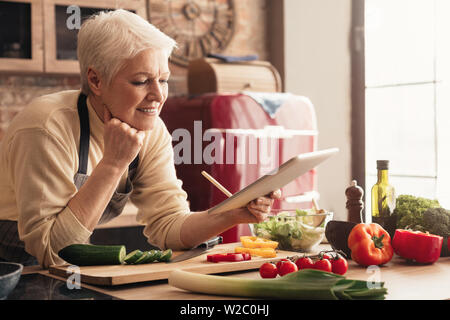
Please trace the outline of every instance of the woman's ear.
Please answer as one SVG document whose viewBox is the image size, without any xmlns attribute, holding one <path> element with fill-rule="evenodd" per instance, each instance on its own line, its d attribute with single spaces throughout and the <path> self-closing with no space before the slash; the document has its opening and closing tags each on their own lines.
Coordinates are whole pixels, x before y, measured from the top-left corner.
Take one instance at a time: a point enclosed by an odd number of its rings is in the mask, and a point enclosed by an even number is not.
<svg viewBox="0 0 450 320">
<path fill-rule="evenodd" d="M 92 68 L 90 67 L 89 66 L 87 73 L 87 78 L 89 86 L 91 92 L 98 96 L 100 96 L 103 82 L 98 72 Z"/>
</svg>

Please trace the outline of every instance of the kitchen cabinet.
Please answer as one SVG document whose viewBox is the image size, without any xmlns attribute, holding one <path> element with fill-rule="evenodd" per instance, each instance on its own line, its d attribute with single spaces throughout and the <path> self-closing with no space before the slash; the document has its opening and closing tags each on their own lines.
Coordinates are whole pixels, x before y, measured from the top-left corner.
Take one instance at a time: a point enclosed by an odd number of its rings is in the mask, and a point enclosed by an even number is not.
<svg viewBox="0 0 450 320">
<path fill-rule="evenodd" d="M 9 0 L 0 2 L 0 71 L 44 72 L 44 67 L 43 58 L 44 54 L 43 45 L 43 23 L 42 0 Z"/>
<path fill-rule="evenodd" d="M 94 2 L 89 0 L 43 0 L 44 22 L 45 72 L 49 73 L 55 73 L 74 74 L 79 73 L 79 66 L 76 54 L 78 28 L 88 16 L 104 10 L 113 10 L 117 8 L 121 8 L 129 10 L 147 19 L 146 4 L 145 0 L 118 1 L 112 0 L 99 0 Z"/>
<path fill-rule="evenodd" d="M 63 74 L 79 74 L 79 67 L 76 52 L 78 31 L 81 24 L 88 16 L 103 10 L 111 10 L 122 8 L 134 12 L 147 20 L 147 9 L 146 0 L 98 0 L 94 2 L 89 0 L 9 0 L 0 2 L 0 71 L 23 72 L 39 72 Z"/>
</svg>

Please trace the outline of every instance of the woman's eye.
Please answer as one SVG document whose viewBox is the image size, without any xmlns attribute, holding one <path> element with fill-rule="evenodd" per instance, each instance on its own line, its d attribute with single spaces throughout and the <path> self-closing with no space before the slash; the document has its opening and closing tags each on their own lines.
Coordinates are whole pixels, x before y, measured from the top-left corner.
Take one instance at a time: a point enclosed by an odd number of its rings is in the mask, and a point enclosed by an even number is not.
<svg viewBox="0 0 450 320">
<path fill-rule="evenodd" d="M 143 81 L 136 81 L 130 82 L 134 85 L 137 86 L 141 86 L 149 84 L 151 80 L 147 80 Z M 165 79 L 162 79 L 158 81 L 163 84 L 167 84 L 168 82 L 169 81 Z"/>
<path fill-rule="evenodd" d="M 146 85 L 148 81 L 148 80 L 144 81 L 135 81 L 131 83 L 134 85 L 139 86 Z"/>
</svg>

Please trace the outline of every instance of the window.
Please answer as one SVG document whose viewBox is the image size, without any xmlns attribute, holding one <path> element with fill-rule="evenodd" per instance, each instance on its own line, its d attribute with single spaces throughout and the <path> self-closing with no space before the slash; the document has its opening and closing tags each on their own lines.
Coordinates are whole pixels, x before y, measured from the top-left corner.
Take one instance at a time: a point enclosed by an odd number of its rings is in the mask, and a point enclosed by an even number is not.
<svg viewBox="0 0 450 320">
<path fill-rule="evenodd" d="M 443 207 L 450 208 L 450 18 L 450 0 L 365 0 L 365 7 L 365 171 L 366 211 L 370 212 L 370 191 L 377 178 L 376 160 L 390 160 L 390 182 L 395 187 L 397 195 L 405 194 L 438 199 Z"/>
</svg>

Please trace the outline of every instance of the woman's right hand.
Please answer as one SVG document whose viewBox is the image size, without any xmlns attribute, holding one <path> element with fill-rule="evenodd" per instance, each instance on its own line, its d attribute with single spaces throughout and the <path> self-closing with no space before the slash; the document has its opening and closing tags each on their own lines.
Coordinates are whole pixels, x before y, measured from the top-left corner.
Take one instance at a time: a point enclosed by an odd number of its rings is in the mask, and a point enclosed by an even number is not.
<svg viewBox="0 0 450 320">
<path fill-rule="evenodd" d="M 124 170 L 134 159 L 137 155 L 142 147 L 145 136 L 145 131 L 141 131 L 134 128 L 116 118 L 113 118 L 107 106 L 104 104 L 104 151 L 103 160 L 109 164 Z"/>
</svg>

